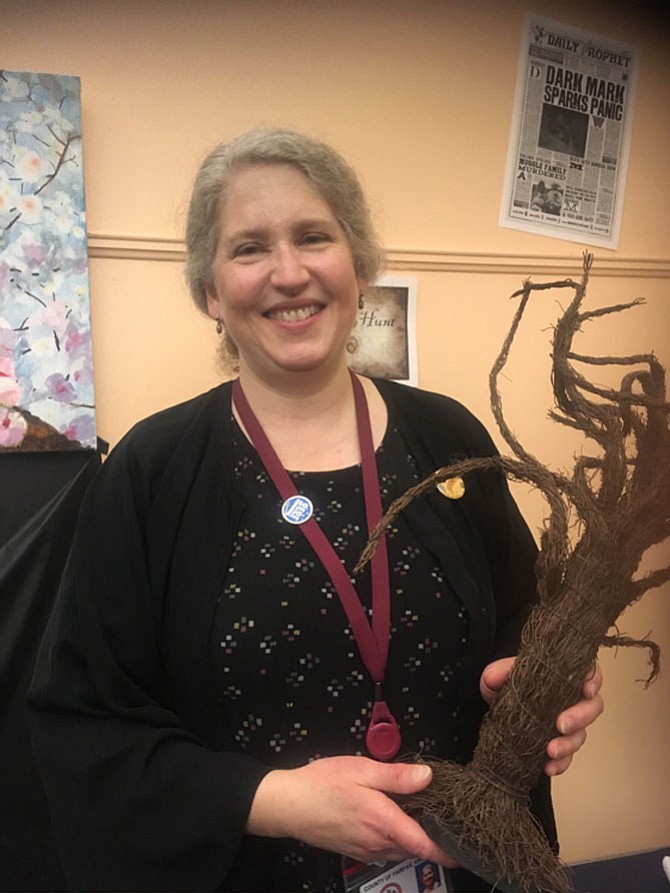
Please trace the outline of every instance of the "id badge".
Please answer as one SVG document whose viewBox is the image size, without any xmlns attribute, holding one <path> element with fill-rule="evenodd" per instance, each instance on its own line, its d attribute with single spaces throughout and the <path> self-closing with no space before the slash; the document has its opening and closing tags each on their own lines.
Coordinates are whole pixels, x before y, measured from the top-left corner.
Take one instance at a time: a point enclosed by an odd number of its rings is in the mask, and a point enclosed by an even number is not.
<svg viewBox="0 0 670 893">
<path fill-rule="evenodd" d="M 449 871 L 437 863 L 416 858 L 398 862 L 374 863 L 370 864 L 358 862 L 343 857 L 342 866 L 345 893 L 421 893 L 433 891 L 440 893 L 449 893 L 453 892 Z"/>
</svg>

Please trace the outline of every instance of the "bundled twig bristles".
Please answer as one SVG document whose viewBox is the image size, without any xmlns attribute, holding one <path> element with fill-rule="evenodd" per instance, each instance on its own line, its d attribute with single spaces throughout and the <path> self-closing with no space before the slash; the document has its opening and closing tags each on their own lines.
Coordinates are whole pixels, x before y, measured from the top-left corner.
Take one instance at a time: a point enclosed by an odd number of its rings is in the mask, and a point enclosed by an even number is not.
<svg viewBox="0 0 670 893">
<path fill-rule="evenodd" d="M 406 799 L 405 806 L 420 815 L 437 841 L 456 852 L 462 862 L 502 889 L 559 893 L 570 889 L 567 876 L 528 807 L 529 793 L 542 772 L 558 713 L 578 700 L 584 679 L 595 662 L 600 645 L 643 646 L 649 650 L 651 669 L 648 684 L 659 671 L 659 649 L 653 642 L 609 634 L 619 615 L 649 589 L 670 581 L 670 566 L 634 579 L 644 552 L 670 535 L 670 404 L 666 403 L 664 370 L 653 354 L 601 358 L 572 353 L 572 339 L 585 321 L 634 307 L 640 300 L 588 312 L 581 310 L 593 257 L 585 253 L 581 282 L 567 280 L 536 285 L 528 281 L 514 296 L 522 299 L 490 377 L 491 404 L 497 425 L 515 457 L 472 458 L 439 470 L 395 501 L 373 534 L 359 562 L 359 569 L 370 559 L 380 535 L 404 507 L 443 479 L 497 468 L 513 479 L 531 483 L 542 492 L 549 506 L 536 567 L 539 599 L 523 629 L 518 656 L 508 680 L 482 724 L 473 758 L 466 767 L 447 762 L 433 762 L 434 781 L 427 790 Z M 572 477 L 548 469 L 520 445 L 504 418 L 497 383 L 532 291 L 571 288 L 575 293 L 554 331 L 552 376 L 556 409 L 550 413 L 553 420 L 579 430 L 599 446 L 600 456 L 577 458 Z M 597 387 L 573 368 L 574 361 L 593 366 L 611 364 L 643 366 L 624 375 L 619 391 Z M 597 403 L 587 398 L 586 393 L 602 398 Z"/>
</svg>

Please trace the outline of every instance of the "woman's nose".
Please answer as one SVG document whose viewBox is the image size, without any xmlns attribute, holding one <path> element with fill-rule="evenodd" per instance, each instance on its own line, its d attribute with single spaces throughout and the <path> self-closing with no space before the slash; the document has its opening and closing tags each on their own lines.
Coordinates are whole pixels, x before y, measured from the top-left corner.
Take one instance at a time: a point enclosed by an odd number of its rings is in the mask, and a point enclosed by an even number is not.
<svg viewBox="0 0 670 893">
<path fill-rule="evenodd" d="M 274 287 L 286 291 L 294 292 L 300 290 L 309 280 L 309 272 L 305 266 L 299 250 L 292 246 L 276 246 L 273 252 L 271 280 Z"/>
</svg>

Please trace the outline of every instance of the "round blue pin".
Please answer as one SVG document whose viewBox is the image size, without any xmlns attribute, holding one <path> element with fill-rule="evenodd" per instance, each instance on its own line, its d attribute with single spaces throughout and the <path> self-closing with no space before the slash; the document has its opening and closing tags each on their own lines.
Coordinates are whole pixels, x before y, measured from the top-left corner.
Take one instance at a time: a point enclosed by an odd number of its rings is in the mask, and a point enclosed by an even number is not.
<svg viewBox="0 0 670 893">
<path fill-rule="evenodd" d="M 282 517 L 289 523 L 299 525 L 309 520 L 313 514 L 313 505 L 310 499 L 301 495 L 295 495 L 286 499 L 283 504 L 281 509 Z"/>
</svg>

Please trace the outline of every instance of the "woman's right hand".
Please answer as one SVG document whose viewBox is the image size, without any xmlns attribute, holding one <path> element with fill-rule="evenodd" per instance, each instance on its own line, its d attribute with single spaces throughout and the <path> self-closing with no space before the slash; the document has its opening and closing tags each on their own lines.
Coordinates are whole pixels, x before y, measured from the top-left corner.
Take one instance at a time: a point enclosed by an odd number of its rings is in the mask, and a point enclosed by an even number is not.
<svg viewBox="0 0 670 893">
<path fill-rule="evenodd" d="M 429 837 L 419 824 L 404 812 L 387 794 L 411 794 L 424 788 L 431 782 L 432 772 L 428 766 L 416 764 L 382 763 L 363 757 L 342 756 L 320 759 L 294 770 L 273 770 L 264 777 L 255 794 L 246 829 L 248 833 L 267 837 L 290 837 L 365 863 L 420 858 L 453 867 L 457 864 Z"/>
</svg>

